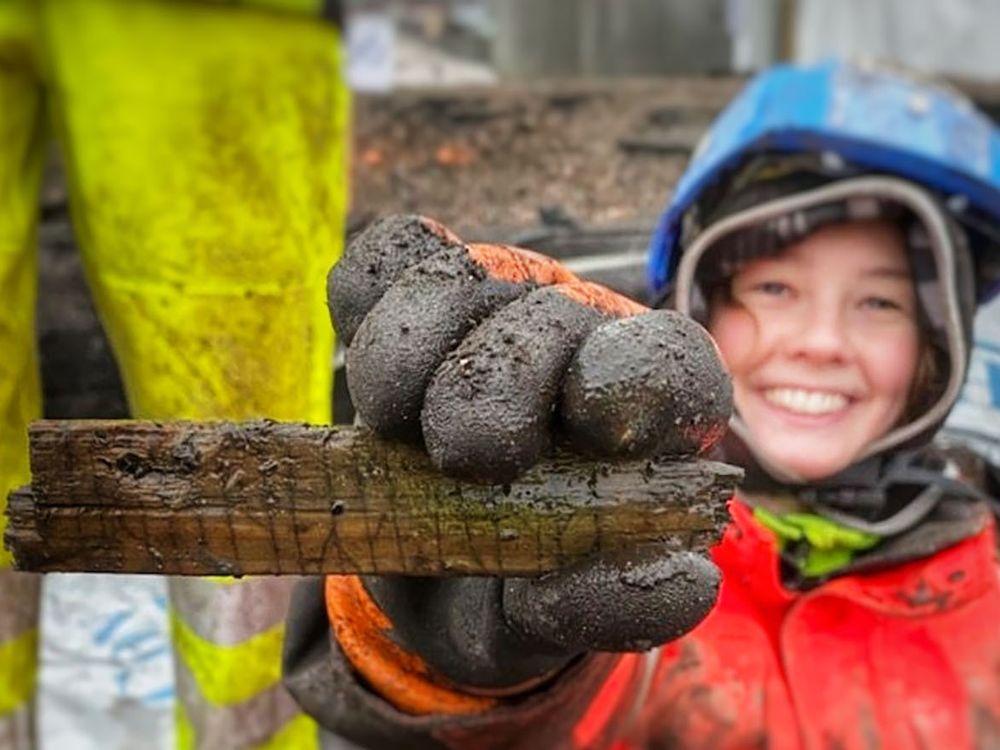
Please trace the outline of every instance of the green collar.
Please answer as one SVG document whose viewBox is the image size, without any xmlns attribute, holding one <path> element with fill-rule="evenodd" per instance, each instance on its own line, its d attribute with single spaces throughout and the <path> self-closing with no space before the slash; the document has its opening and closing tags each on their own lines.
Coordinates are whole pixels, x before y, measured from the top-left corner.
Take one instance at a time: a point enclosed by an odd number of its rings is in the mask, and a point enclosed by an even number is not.
<svg viewBox="0 0 1000 750">
<path fill-rule="evenodd" d="M 779 515 L 760 507 L 753 507 L 754 519 L 775 534 L 782 557 L 796 567 L 803 576 L 811 578 L 823 577 L 835 572 L 851 563 L 857 553 L 871 548 L 881 540 L 879 536 L 849 528 L 815 514 L 799 512 L 792 512 Z"/>
</svg>

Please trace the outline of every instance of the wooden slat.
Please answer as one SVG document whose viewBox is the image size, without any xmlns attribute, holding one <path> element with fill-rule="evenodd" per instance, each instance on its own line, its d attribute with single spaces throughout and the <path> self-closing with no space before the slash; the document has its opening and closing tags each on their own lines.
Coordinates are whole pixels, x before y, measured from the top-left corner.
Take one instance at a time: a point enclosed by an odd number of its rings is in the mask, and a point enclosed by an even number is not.
<svg viewBox="0 0 1000 750">
<path fill-rule="evenodd" d="M 591 553 L 649 541 L 664 541 L 680 548 L 704 548 L 724 523 L 724 505 L 743 473 L 734 467 L 709 461 L 586 462 L 564 454 L 548 460 L 511 485 L 486 486 L 457 482 L 439 474 L 420 448 L 378 440 L 365 430 L 258 421 L 246 423 L 165 423 L 120 421 L 41 421 L 30 427 L 32 485 L 10 495 L 6 541 L 21 570 L 224 575 L 329 573 L 494 574 L 534 574 L 558 568 Z"/>
</svg>

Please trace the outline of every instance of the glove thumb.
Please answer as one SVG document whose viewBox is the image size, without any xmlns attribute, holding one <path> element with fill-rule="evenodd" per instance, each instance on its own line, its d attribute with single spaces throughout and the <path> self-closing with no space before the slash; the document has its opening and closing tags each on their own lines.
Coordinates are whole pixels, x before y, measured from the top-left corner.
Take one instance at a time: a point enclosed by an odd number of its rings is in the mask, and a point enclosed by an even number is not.
<svg viewBox="0 0 1000 750">
<path fill-rule="evenodd" d="M 713 563 L 695 552 L 666 553 L 662 547 L 644 547 L 597 557 L 540 578 L 513 578 L 505 580 L 504 611 L 510 625 L 529 638 L 563 649 L 570 653 L 593 650 L 615 652 L 645 651 L 677 638 L 695 627 L 708 613 L 715 603 L 721 576 Z"/>
</svg>

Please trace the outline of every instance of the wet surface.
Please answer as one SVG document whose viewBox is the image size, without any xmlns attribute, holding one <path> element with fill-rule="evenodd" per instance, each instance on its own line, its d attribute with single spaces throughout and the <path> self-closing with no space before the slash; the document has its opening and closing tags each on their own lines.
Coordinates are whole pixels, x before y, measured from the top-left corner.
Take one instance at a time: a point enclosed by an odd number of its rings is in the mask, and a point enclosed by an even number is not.
<svg viewBox="0 0 1000 750">
<path fill-rule="evenodd" d="M 706 461 L 641 461 L 583 462 L 578 455 L 555 453 L 508 485 L 460 482 L 441 475 L 421 448 L 376 438 L 368 429 L 313 426 L 265 421 L 235 423 L 49 422 L 32 429 L 33 489 L 11 495 L 7 542 L 23 570 L 218 575 L 350 573 L 433 575 L 528 575 L 565 567 L 581 557 L 654 541 L 662 552 L 700 550 L 725 522 L 724 505 L 743 473 L 734 467 Z"/>
<path fill-rule="evenodd" d="M 420 413 L 427 385 L 439 365 L 473 327 L 502 305 L 515 299 L 531 289 L 530 283 L 513 283 L 493 278 L 484 268 L 473 261 L 466 249 L 454 247 L 446 249 L 408 269 L 373 308 L 363 321 L 347 353 L 347 375 L 349 388 L 356 407 L 365 423 L 384 436 L 415 439 L 420 437 Z"/>
<path fill-rule="evenodd" d="M 660 310 L 607 323 L 589 335 L 572 362 L 563 388 L 561 414 L 567 433 L 581 451 L 602 456 L 692 455 L 706 451 L 723 436 L 732 408 L 732 387 L 711 339 L 698 324 L 677 312 Z"/>
<path fill-rule="evenodd" d="M 617 554 L 609 554 L 536 580 L 516 579 L 508 581 L 505 599 L 512 620 L 537 638 L 569 649 L 615 651 L 643 651 L 677 637 L 697 625 L 714 604 L 721 576 L 713 564 L 701 555 L 688 552 L 670 554 L 663 547 L 655 545 Z"/>
<path fill-rule="evenodd" d="M 333 324 L 345 346 L 351 343 L 364 317 L 381 298 L 386 291 L 407 268 L 444 249 L 462 245 L 461 240 L 444 227 L 430 219 L 416 215 L 390 215 L 371 224 L 351 241 L 339 263 L 330 271 L 327 283 L 327 296 Z"/>
<path fill-rule="evenodd" d="M 565 295 L 560 286 L 540 288 L 503 308 L 468 336 L 447 358 L 434 375 L 426 395 L 422 415 L 423 433 L 432 461 L 446 473 L 472 481 L 499 483 L 510 481 L 538 461 L 551 445 L 554 413 L 559 388 L 568 362 L 586 334 L 605 318 L 602 313 Z"/>
</svg>

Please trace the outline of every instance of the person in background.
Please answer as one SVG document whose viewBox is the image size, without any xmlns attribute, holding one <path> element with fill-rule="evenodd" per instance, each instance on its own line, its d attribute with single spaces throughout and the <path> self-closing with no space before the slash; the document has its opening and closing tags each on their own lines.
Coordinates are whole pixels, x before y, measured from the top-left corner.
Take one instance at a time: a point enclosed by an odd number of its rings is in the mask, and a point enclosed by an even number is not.
<svg viewBox="0 0 1000 750">
<path fill-rule="evenodd" d="M 34 330 L 37 199 L 48 142 L 55 137 L 63 157 L 75 229 L 89 284 L 121 369 L 131 412 L 138 419 L 268 418 L 330 422 L 333 335 L 323 305 L 323 272 L 340 256 L 348 191 L 346 169 L 349 97 L 344 81 L 339 3 L 320 0 L 250 0 L 224 3 L 163 0 L 0 0 L 0 283 L 4 301 L 0 321 L 0 510 L 8 491 L 29 481 L 26 426 L 43 413 Z M 176 655 L 178 746 L 206 748 L 317 748 L 317 731 L 280 684 L 280 649 L 291 580 L 172 580 L 170 620 Z M 11 572 L 9 554 L 0 549 L 0 749 L 33 749 L 39 577 Z"/>
<path fill-rule="evenodd" d="M 649 269 L 653 292 L 708 328 L 732 379 L 735 413 L 720 456 L 745 468 L 747 477 L 729 504 L 730 524 L 710 554 L 722 577 L 717 597 L 712 576 L 679 562 L 683 553 L 651 549 L 623 559 L 601 556 L 568 570 L 533 579 L 422 579 L 336 576 L 302 585 L 293 602 L 285 651 L 285 681 L 303 707 L 330 731 L 370 748 L 856 748 L 985 747 L 1000 743 L 1000 600 L 993 499 L 962 483 L 930 442 L 956 400 L 966 374 L 974 310 L 996 293 L 1000 279 L 1000 132 L 957 93 L 879 69 L 829 62 L 809 67 L 780 66 L 758 74 L 721 114 L 697 149 L 652 239 Z M 657 555 L 671 576 L 650 575 Z"/>
</svg>

